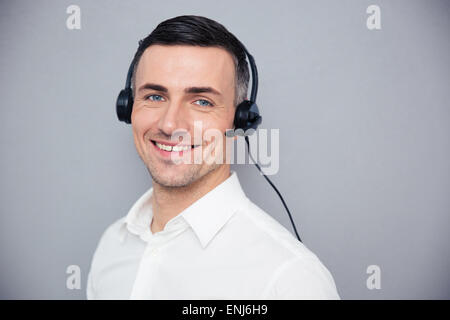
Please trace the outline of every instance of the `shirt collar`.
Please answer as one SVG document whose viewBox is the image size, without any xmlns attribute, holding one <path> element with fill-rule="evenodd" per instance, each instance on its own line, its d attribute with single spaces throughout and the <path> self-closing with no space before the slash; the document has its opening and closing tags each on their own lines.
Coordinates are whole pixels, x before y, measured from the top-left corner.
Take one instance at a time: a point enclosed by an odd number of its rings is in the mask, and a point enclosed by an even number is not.
<svg viewBox="0 0 450 320">
<path fill-rule="evenodd" d="M 166 227 L 175 220 L 184 219 L 193 230 L 204 249 L 211 240 L 226 223 L 237 210 L 248 200 L 241 186 L 236 172 L 231 169 L 231 174 L 228 178 L 195 202 L 167 223 Z M 122 227 L 123 232 L 122 236 L 124 238 L 127 228 L 129 232 L 139 235 L 142 238 L 151 235 L 150 228 L 150 222 L 152 218 L 151 197 L 153 192 L 153 188 L 149 188 L 136 202 L 131 208 L 124 221 Z"/>
</svg>

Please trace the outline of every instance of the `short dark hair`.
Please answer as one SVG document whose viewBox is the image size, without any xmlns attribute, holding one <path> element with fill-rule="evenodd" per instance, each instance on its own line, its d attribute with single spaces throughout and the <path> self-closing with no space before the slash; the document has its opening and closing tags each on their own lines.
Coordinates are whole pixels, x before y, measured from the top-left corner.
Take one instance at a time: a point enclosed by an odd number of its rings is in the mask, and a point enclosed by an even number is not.
<svg viewBox="0 0 450 320">
<path fill-rule="evenodd" d="M 132 77 L 132 84 L 134 94 L 135 92 L 135 81 L 137 66 L 144 51 L 150 46 L 155 44 L 168 45 L 187 45 L 207 47 L 218 47 L 227 50 L 231 55 L 235 64 L 236 83 L 235 90 L 234 105 L 236 106 L 247 97 L 247 93 L 249 81 L 249 70 L 245 52 L 240 41 L 221 24 L 206 17 L 193 15 L 182 15 L 163 21 L 145 38 L 140 41 L 138 49 L 134 57 L 135 62 Z"/>
</svg>

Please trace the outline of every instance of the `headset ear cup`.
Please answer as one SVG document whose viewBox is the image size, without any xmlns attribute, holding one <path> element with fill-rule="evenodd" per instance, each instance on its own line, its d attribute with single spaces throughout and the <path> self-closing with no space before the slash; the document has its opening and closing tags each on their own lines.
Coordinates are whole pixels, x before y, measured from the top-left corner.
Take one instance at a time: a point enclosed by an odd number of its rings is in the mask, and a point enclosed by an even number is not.
<svg viewBox="0 0 450 320">
<path fill-rule="evenodd" d="M 234 120 L 235 131 L 239 129 L 241 129 L 245 131 L 246 124 L 246 120 L 248 116 L 248 106 L 247 101 L 249 100 L 245 100 L 239 104 L 236 108 L 236 110 Z"/>
<path fill-rule="evenodd" d="M 133 102 L 133 100 L 131 88 L 124 88 L 119 94 L 116 103 L 116 111 L 118 119 L 129 124 L 131 123 L 131 117 Z"/>
<path fill-rule="evenodd" d="M 236 109 L 234 121 L 235 130 L 242 129 L 245 133 L 248 129 L 252 129 L 256 130 L 258 126 L 261 122 L 262 118 L 259 114 L 259 110 L 257 105 L 251 101 L 245 100 L 239 104 Z"/>
<path fill-rule="evenodd" d="M 255 132 L 257 128 L 262 121 L 262 118 L 259 113 L 259 109 L 256 103 L 254 102 L 252 102 L 248 113 L 248 118 L 249 128 L 251 128 L 255 130 Z"/>
</svg>

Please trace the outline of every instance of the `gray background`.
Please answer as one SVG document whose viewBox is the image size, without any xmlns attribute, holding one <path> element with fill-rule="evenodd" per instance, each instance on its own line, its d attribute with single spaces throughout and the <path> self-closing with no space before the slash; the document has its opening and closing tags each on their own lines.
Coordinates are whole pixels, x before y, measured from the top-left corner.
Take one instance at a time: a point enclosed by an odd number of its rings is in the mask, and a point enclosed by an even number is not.
<svg viewBox="0 0 450 320">
<path fill-rule="evenodd" d="M 1 147 L 0 224 L 0 299 L 85 299 L 86 280 L 92 256 L 101 234 L 110 223 L 123 216 L 142 193 L 151 186 L 151 180 L 134 147 L 131 128 L 117 120 L 114 107 L 117 94 L 124 84 L 127 69 L 139 41 L 165 19 L 184 14 L 203 15 L 222 23 L 243 42 L 256 59 L 259 71 L 259 105 L 264 119 L 261 128 L 280 128 L 280 171 L 271 178 L 284 195 L 305 243 L 332 272 L 342 299 L 450 299 L 449 211 L 450 207 L 450 112 L 449 108 L 450 48 L 449 42 L 450 6 L 449 1 L 295 1 L 2 1 L 0 7 Z M 253 165 L 234 166 L 248 196 L 291 231 L 289 220 L 276 194 Z M 80 265 L 82 273 L 82 290 L 66 290 L 66 267 L 72 264 Z M 371 31 L 366 28 L 367 8 L 372 3 L 381 7 L 381 30 Z M 367 290 L 366 267 L 373 264 L 381 267 L 381 290 Z M 81 6 L 81 30 L 68 30 L 66 9 L 71 3 Z"/>
</svg>

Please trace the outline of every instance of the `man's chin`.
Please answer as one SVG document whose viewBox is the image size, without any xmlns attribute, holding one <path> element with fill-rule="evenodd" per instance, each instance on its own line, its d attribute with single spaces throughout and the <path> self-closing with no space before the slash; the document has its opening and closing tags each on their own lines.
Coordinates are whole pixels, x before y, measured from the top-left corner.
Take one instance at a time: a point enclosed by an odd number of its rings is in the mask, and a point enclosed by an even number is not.
<svg viewBox="0 0 450 320">
<path fill-rule="evenodd" d="M 149 170 L 150 175 L 151 175 L 153 180 L 160 185 L 166 187 L 183 187 L 188 185 L 195 181 L 196 170 L 188 170 L 191 168 L 181 168 L 182 164 L 179 168 L 175 168 L 171 166 L 164 169 L 153 170 Z M 179 167 L 175 165 L 174 165 L 174 167 Z"/>
</svg>

